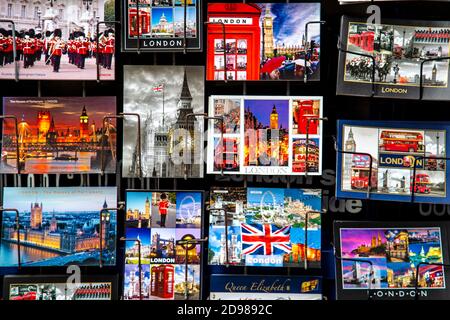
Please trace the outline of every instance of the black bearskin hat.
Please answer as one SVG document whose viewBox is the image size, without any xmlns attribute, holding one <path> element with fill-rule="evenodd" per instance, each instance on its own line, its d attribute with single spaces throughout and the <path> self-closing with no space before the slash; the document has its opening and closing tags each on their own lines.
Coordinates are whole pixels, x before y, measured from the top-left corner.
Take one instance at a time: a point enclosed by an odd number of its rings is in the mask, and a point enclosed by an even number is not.
<svg viewBox="0 0 450 320">
<path fill-rule="evenodd" d="M 55 37 L 60 37 L 60 38 L 62 37 L 62 33 L 61 29 L 55 29 L 54 32 L 53 31 Z"/>
<path fill-rule="evenodd" d="M 51 36 L 51 32 L 50 31 L 46 31 L 45 34 L 46 37 L 50 37 Z"/>
<path fill-rule="evenodd" d="M 106 29 L 104 33 L 106 37 L 109 37 L 110 35 L 114 35 L 115 32 L 113 28 L 112 30 L 111 28 L 107 30 Z"/>
</svg>

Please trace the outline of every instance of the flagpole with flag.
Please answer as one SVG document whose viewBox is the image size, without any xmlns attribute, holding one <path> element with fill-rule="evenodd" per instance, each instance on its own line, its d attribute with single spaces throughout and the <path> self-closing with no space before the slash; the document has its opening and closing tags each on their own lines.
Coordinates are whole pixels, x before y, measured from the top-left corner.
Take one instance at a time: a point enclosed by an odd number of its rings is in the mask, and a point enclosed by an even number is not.
<svg viewBox="0 0 450 320">
<path fill-rule="evenodd" d="M 161 91 L 163 100 L 162 103 L 162 108 L 163 114 L 162 119 L 163 129 L 165 126 L 165 106 L 164 88 L 164 84 L 162 83 L 158 85 L 152 87 L 153 92 L 158 93 L 160 93 Z"/>
</svg>

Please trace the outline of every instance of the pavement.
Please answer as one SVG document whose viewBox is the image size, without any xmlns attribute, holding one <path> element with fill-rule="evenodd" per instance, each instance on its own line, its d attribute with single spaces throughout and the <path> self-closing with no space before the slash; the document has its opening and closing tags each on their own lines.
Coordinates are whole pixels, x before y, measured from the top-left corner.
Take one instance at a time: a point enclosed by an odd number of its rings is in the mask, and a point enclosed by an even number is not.
<svg viewBox="0 0 450 320">
<path fill-rule="evenodd" d="M 74 65 L 69 64 L 67 55 L 64 55 L 61 60 L 61 64 L 59 72 L 53 72 L 53 68 L 51 64 L 47 65 L 45 63 L 43 54 L 41 61 L 36 61 L 34 66 L 26 69 L 23 68 L 23 61 L 18 61 L 19 69 L 19 80 L 97 80 L 97 75 L 96 58 L 87 58 L 85 64 L 85 69 L 80 69 Z M 15 73 L 14 64 L 10 64 L 0 67 L 0 79 L 14 79 Z M 111 71 L 100 66 L 100 80 L 114 80 L 115 75 L 114 73 L 115 65 L 113 60 Z"/>
</svg>

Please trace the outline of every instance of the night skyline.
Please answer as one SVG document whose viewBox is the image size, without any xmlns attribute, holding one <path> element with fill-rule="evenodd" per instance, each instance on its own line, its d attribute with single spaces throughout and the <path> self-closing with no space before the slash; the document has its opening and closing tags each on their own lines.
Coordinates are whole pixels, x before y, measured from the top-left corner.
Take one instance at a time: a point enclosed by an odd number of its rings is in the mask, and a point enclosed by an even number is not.
<svg viewBox="0 0 450 320">
<path fill-rule="evenodd" d="M 19 123 L 23 118 L 32 130 L 37 130 L 37 116 L 39 111 L 49 111 L 54 122 L 57 130 L 78 129 L 80 126 L 80 117 L 82 113 L 83 107 L 86 107 L 87 114 L 89 117 L 89 124 L 95 123 L 97 129 L 101 129 L 104 116 L 116 114 L 116 97 L 107 97 L 47 97 L 43 98 L 25 97 L 3 97 L 3 113 L 16 116 Z M 11 120 L 4 123 L 11 123 L 4 126 L 12 131 L 13 127 Z"/>
<path fill-rule="evenodd" d="M 385 229 L 341 229 L 341 252 L 344 253 L 350 254 L 352 250 L 356 249 L 362 245 L 370 246 L 373 237 L 379 238 L 378 237 L 380 234 L 382 243 L 386 245 L 386 240 L 384 235 Z"/>
<path fill-rule="evenodd" d="M 256 117 L 258 121 L 266 127 L 270 127 L 270 116 L 272 112 L 274 106 L 275 106 L 278 114 L 278 118 L 279 128 L 284 128 L 282 129 L 288 130 L 289 126 L 289 100 L 259 100 L 245 99 L 244 102 L 244 108 L 246 112 L 249 111 Z M 248 129 L 253 129 L 251 128 L 245 128 Z"/>
</svg>

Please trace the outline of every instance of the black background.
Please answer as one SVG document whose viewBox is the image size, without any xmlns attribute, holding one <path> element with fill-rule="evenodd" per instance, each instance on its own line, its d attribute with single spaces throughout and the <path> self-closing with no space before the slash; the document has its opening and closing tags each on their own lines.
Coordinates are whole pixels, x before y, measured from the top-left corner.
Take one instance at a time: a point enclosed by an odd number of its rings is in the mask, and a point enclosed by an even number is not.
<svg viewBox="0 0 450 320">
<path fill-rule="evenodd" d="M 224 83 L 219 81 L 205 83 L 205 113 L 207 109 L 207 97 L 214 94 L 255 95 L 324 95 L 324 116 L 330 120 L 324 125 L 323 170 L 335 170 L 336 154 L 331 137 L 336 134 L 336 119 L 444 121 L 450 117 L 450 110 L 447 102 L 437 101 L 430 102 L 422 101 L 381 99 L 358 97 L 336 96 L 336 78 L 338 51 L 336 46 L 340 25 L 340 19 L 343 14 L 361 17 L 367 16 L 366 9 L 370 3 L 358 5 L 339 5 L 337 0 L 322 0 L 322 20 L 328 22 L 322 27 L 321 46 L 321 82 L 275 82 L 271 81 L 233 82 Z M 356 214 L 328 212 L 324 214 L 322 228 L 323 239 L 322 270 L 306 270 L 291 268 L 213 267 L 207 266 L 204 258 L 203 287 L 203 298 L 207 298 L 210 273 L 265 274 L 282 274 L 286 275 L 305 274 L 324 275 L 324 295 L 331 299 L 334 295 L 334 260 L 332 246 L 332 220 L 369 220 L 392 221 L 449 220 L 448 207 L 441 205 L 435 206 L 437 211 L 427 216 L 421 215 L 418 204 L 368 201 L 363 200 L 362 211 Z M 206 59 L 205 49 L 206 27 L 203 31 L 204 52 L 196 53 L 121 53 L 118 46 L 116 57 L 116 80 L 111 82 L 41 81 L 0 81 L 0 96 L 43 96 L 117 96 L 118 113 L 122 111 L 123 99 L 123 65 L 131 64 L 140 65 L 205 65 Z M 144 179 L 143 183 L 138 179 L 121 179 L 114 175 L 108 175 L 108 186 L 119 185 L 119 200 L 123 200 L 127 188 L 208 190 L 212 186 L 255 186 L 304 188 L 321 188 L 328 191 L 329 197 L 334 195 L 334 185 L 324 185 L 321 177 L 300 178 L 287 182 L 292 177 L 216 176 L 206 175 L 201 179 Z M 386 3 L 376 2 L 381 8 L 381 19 L 450 20 L 450 3 L 427 1 L 403 1 Z M 123 243 L 118 243 L 117 260 L 119 264 L 115 267 L 82 267 L 82 274 L 119 274 L 119 291 L 122 287 L 123 259 Z M 0 269 L 0 274 L 64 274 L 65 268 L 49 268 Z M 65 175 L 61 175 L 60 186 L 80 186 L 79 175 L 72 179 L 67 179 Z M 123 235 L 124 215 L 118 214 L 118 238 Z M 118 158 L 122 155 L 121 126 L 119 122 L 118 127 Z M 3 185 L 13 186 L 13 175 L 3 175 L 2 179 Z M 121 12 L 121 0 L 116 0 L 116 20 L 119 20 Z M 90 175 L 90 186 L 97 186 L 98 175 Z M 42 186 L 42 176 L 35 176 L 36 187 Z M 116 31 L 116 42 L 119 47 L 121 32 Z M 206 1 L 203 1 L 203 18 L 206 19 Z M 50 176 L 50 186 L 55 186 L 55 176 Z M 21 175 L 22 186 L 26 186 L 26 175 Z M 143 90 L 149 90 L 148 85 L 143 83 Z M 203 231 L 207 234 L 207 220 Z M 427 205 L 422 205 L 427 211 L 431 208 Z M 207 247 L 203 256 L 207 256 Z M 329 206 L 325 202 L 324 209 Z M 103 177 L 102 185 L 106 184 Z"/>
</svg>

